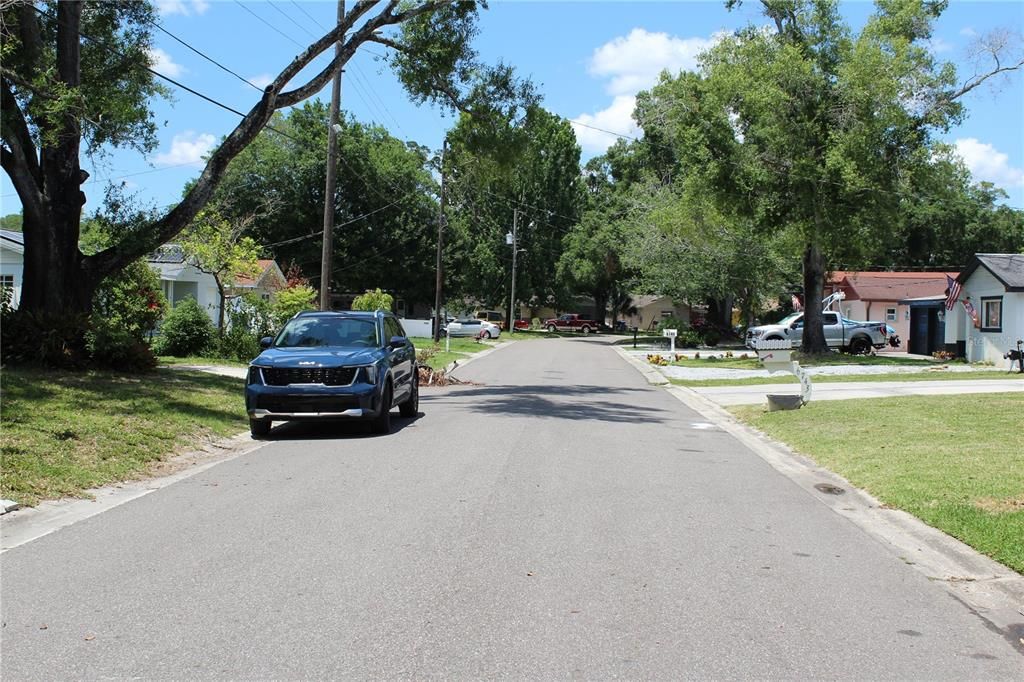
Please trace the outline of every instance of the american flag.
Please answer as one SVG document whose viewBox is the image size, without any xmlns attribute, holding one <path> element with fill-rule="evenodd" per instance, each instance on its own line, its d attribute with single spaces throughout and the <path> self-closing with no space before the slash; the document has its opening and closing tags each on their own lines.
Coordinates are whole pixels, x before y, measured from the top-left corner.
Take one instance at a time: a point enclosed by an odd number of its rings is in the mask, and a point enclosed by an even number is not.
<svg viewBox="0 0 1024 682">
<path fill-rule="evenodd" d="M 952 310 L 955 305 L 961 291 L 961 285 L 959 281 L 946 274 L 948 294 L 945 304 L 946 310 Z"/>
</svg>

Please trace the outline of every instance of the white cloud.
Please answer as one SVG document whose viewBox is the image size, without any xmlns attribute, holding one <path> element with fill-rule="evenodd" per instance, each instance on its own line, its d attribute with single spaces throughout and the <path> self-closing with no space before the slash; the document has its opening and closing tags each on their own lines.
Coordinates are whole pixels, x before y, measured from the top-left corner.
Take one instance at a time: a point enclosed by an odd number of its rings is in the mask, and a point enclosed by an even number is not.
<svg viewBox="0 0 1024 682">
<path fill-rule="evenodd" d="M 171 56 L 166 52 L 159 48 L 149 48 L 148 53 L 151 63 L 151 68 L 165 75 L 173 78 L 181 75 L 187 70 L 182 66 L 174 62 Z"/>
<path fill-rule="evenodd" d="M 696 37 L 683 39 L 663 33 L 652 33 L 640 28 L 635 28 L 625 37 L 618 37 L 596 49 L 591 58 L 588 71 L 594 76 L 611 78 L 606 88 L 608 93 L 613 95 L 634 94 L 655 84 L 661 71 L 666 70 L 673 74 L 681 70 L 694 70 L 697 66 L 697 56 L 715 44 L 720 38 L 719 33 L 709 38 Z"/>
<path fill-rule="evenodd" d="M 155 4 L 160 14 L 164 16 L 179 14 L 188 16 L 194 13 L 197 15 L 203 15 L 209 8 L 209 2 L 206 0 L 191 0 L 191 2 L 186 2 L 186 0 L 156 0 Z"/>
<path fill-rule="evenodd" d="M 975 38 L 978 34 L 976 30 L 972 27 L 968 26 L 963 28 L 959 31 L 960 35 L 970 38 Z"/>
<path fill-rule="evenodd" d="M 949 52 L 955 49 L 953 45 L 939 37 L 933 37 L 928 42 L 930 49 L 933 54 L 939 54 Z"/>
<path fill-rule="evenodd" d="M 674 74 L 682 70 L 696 70 L 697 56 L 721 40 L 727 33 L 717 33 L 709 38 L 680 38 L 664 33 L 652 33 L 640 28 L 635 28 L 626 36 L 620 36 L 595 49 L 588 64 L 588 72 L 593 76 L 607 80 L 604 90 L 615 98 L 608 107 L 594 113 L 582 113 L 574 119 L 581 123 L 638 138 L 642 134 L 632 119 L 636 93 L 656 85 L 662 70 Z M 574 124 L 577 139 L 584 151 L 600 154 L 614 143 L 618 136 Z"/>
<path fill-rule="evenodd" d="M 262 89 L 271 83 L 274 79 L 273 75 L 267 73 L 250 76 L 247 80 L 252 84 L 257 86 Z"/>
<path fill-rule="evenodd" d="M 215 136 L 206 132 L 198 134 L 193 131 L 189 130 L 173 136 L 170 152 L 158 154 L 153 161 L 158 165 L 167 166 L 189 164 L 202 165 L 203 157 L 209 153 L 216 141 Z"/>
<path fill-rule="evenodd" d="M 611 105 L 607 108 L 593 114 L 585 113 L 576 116 L 574 120 L 586 125 L 572 124 L 577 139 L 583 150 L 595 153 L 602 153 L 618 139 L 618 135 L 603 132 L 594 128 L 598 128 L 616 133 L 640 137 L 641 133 L 632 118 L 636 97 L 632 95 L 620 95 L 615 97 Z"/>
<path fill-rule="evenodd" d="M 1024 169 L 1014 167 L 1010 165 L 1008 155 L 999 151 L 990 144 L 981 142 L 975 138 L 956 139 L 954 145 L 956 152 L 962 159 L 976 181 L 987 181 L 1006 189 L 1024 186 Z"/>
</svg>

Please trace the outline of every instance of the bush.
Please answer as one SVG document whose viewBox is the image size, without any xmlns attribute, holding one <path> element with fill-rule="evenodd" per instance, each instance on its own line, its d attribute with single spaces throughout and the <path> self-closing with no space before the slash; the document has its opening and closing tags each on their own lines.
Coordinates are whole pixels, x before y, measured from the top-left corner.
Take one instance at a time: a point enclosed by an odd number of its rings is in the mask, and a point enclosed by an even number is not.
<svg viewBox="0 0 1024 682">
<path fill-rule="evenodd" d="M 393 297 L 389 294 L 378 288 L 372 291 L 369 290 L 354 299 L 352 305 L 352 310 L 357 311 L 378 311 L 376 310 L 388 311 L 392 310 L 393 302 Z"/>
<path fill-rule="evenodd" d="M 157 359 L 147 343 L 136 337 L 135 333 L 107 320 L 94 315 L 92 322 L 92 327 L 86 334 L 87 347 L 94 367 L 103 367 L 118 371 L 129 372 L 139 372 L 153 370 L 157 364 Z"/>
<path fill-rule="evenodd" d="M 299 312 L 316 309 L 317 291 L 311 287 L 304 285 L 298 285 L 282 289 L 275 293 L 270 305 L 270 309 L 273 327 L 278 328 Z"/>
<path fill-rule="evenodd" d="M 93 297 L 93 313 L 112 326 L 124 330 L 137 340 L 141 341 L 148 333 L 152 332 L 167 310 L 167 302 L 160 288 L 159 280 L 153 270 L 142 259 L 129 264 L 124 270 L 102 281 Z"/>
<path fill-rule="evenodd" d="M 86 343 L 86 334 L 89 329 L 89 317 L 83 314 L 72 314 L 53 312 L 29 312 L 21 310 L 6 310 L 0 321 L 0 357 L 4 364 L 33 364 L 66 369 L 81 369 L 88 365 L 89 355 Z"/>
<path fill-rule="evenodd" d="M 154 349 L 157 354 L 184 357 L 203 354 L 211 345 L 215 332 L 213 324 L 208 315 L 192 297 L 186 297 L 168 314 L 160 330 L 161 334 L 154 345 Z"/>
<path fill-rule="evenodd" d="M 246 294 L 235 301 L 234 307 L 228 313 L 228 328 L 217 342 L 216 355 L 223 358 L 242 361 L 248 361 L 260 354 L 259 340 L 263 337 L 273 335 L 270 304 L 255 294 Z"/>
<path fill-rule="evenodd" d="M 683 331 L 689 328 L 689 325 L 678 318 L 674 317 L 666 317 L 661 320 L 657 327 L 657 330 L 659 334 L 665 329 L 677 329 L 682 336 Z"/>
</svg>

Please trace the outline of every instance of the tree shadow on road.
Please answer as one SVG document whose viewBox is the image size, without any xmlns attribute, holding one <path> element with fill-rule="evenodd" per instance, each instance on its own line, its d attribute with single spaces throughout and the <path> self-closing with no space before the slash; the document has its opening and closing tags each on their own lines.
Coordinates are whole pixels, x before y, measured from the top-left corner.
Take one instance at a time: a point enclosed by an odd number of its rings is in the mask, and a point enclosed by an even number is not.
<svg viewBox="0 0 1024 682">
<path fill-rule="evenodd" d="M 640 394 L 650 394 L 646 389 L 612 387 L 592 385 L 527 385 L 523 386 L 484 386 L 456 387 L 421 393 L 421 403 L 446 402 L 479 414 L 526 416 L 538 418 L 633 423 L 662 423 L 666 421 L 666 410 L 655 407 L 635 404 Z"/>
</svg>

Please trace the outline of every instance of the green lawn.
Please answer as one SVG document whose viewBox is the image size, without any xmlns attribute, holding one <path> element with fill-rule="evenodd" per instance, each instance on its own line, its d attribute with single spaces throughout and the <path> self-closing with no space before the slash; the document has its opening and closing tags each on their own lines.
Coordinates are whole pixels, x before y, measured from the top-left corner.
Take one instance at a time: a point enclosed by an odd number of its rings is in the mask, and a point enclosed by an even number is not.
<svg viewBox="0 0 1024 682">
<path fill-rule="evenodd" d="M 443 337 L 440 342 L 435 344 L 431 338 L 415 337 L 411 339 L 416 349 L 418 357 L 427 356 L 424 364 L 435 370 L 442 370 L 453 361 L 463 359 L 492 347 L 497 344 L 485 342 L 479 342 L 472 338 L 460 337 L 450 339 L 449 351 L 445 351 L 446 342 Z"/>
<path fill-rule="evenodd" d="M 1024 393 L 977 395 L 966 399 L 956 396 L 926 396 L 811 403 L 797 411 L 767 412 L 764 408 L 749 406 L 730 408 L 738 417 L 868 491 L 884 503 L 906 511 L 1018 571 L 1024 571 L 1024 433 L 1021 429 L 1021 416 L 1024 412 Z"/>
<path fill-rule="evenodd" d="M 931 360 L 881 355 L 871 356 L 857 356 L 833 353 L 825 355 L 802 357 L 798 354 L 793 354 L 793 359 L 799 361 L 801 366 L 810 367 L 843 365 L 866 366 L 913 366 L 920 367 L 939 366 L 943 363 Z M 685 367 L 703 367 L 727 369 L 761 369 L 762 365 L 753 351 L 732 351 L 735 357 L 729 358 L 706 357 L 696 358 L 685 358 L 670 362 L 669 365 Z M 745 353 L 749 358 L 741 358 Z"/>
<path fill-rule="evenodd" d="M 82 495 L 86 489 L 129 478 L 176 451 L 211 436 L 225 436 L 243 431 L 247 424 L 241 380 L 195 372 L 163 370 L 144 375 L 122 375 L 105 372 L 64 373 L 55 371 L 3 368 L 2 399 L 2 455 L 0 459 L 0 495 L 26 505 L 35 505 L 39 500 Z"/>
<path fill-rule="evenodd" d="M 910 382 L 925 381 L 948 381 L 986 379 L 1007 379 L 1024 381 L 1024 375 L 998 370 L 978 370 L 969 372 L 946 372 L 942 371 L 911 373 L 900 373 L 841 375 L 813 375 L 812 384 L 827 383 L 906 381 Z M 798 383 L 797 377 L 787 373 L 779 373 L 766 377 L 756 377 L 729 379 L 668 379 L 674 385 L 692 387 L 740 386 L 752 385 Z"/>
<path fill-rule="evenodd" d="M 213 365 L 243 367 L 247 367 L 248 363 L 229 359 L 209 357 L 197 357 L 199 356 L 181 358 L 172 356 L 158 356 L 158 361 L 160 365 Z"/>
</svg>

